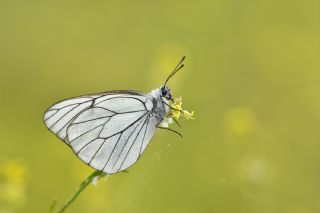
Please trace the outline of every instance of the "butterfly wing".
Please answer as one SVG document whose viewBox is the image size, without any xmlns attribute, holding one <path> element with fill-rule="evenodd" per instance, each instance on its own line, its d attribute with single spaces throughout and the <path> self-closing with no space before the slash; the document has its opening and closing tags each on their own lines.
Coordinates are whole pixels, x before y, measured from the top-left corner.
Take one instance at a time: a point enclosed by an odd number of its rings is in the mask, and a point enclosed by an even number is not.
<svg viewBox="0 0 320 213">
<path fill-rule="evenodd" d="M 78 157 L 87 164 L 96 169 L 110 174 L 124 170 L 136 162 L 139 157 L 145 149 L 156 131 L 156 127 L 159 122 L 151 113 L 153 106 L 152 98 L 146 95 L 137 92 L 119 91 L 115 91 L 109 93 L 85 96 L 64 100 L 54 105 L 47 110 L 44 116 L 45 123 L 50 130 L 71 147 Z"/>
</svg>

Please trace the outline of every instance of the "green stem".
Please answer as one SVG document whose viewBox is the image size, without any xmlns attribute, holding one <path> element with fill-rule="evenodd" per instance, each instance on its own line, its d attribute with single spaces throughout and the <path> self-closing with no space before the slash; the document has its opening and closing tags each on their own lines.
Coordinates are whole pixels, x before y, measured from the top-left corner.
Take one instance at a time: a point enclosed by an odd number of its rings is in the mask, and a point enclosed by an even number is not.
<svg viewBox="0 0 320 213">
<path fill-rule="evenodd" d="M 74 193 L 65 203 L 56 213 L 61 213 L 65 211 L 75 200 L 84 189 L 92 182 L 94 178 L 98 177 L 98 179 L 106 175 L 106 174 L 101 171 L 96 170 L 83 181 Z"/>
</svg>

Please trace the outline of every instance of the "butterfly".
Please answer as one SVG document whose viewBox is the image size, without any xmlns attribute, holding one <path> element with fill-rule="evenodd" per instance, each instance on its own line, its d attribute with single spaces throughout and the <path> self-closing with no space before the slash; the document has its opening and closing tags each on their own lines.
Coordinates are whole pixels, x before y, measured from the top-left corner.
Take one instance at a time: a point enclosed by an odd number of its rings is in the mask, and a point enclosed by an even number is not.
<svg viewBox="0 0 320 213">
<path fill-rule="evenodd" d="M 82 161 L 91 167 L 109 174 L 120 172 L 126 169 L 135 163 L 144 151 L 158 128 L 168 129 L 176 133 L 181 134 L 174 130 L 167 128 L 172 119 L 168 117 L 174 110 L 179 113 L 184 113 L 181 108 L 174 108 L 174 99 L 172 98 L 170 89 L 167 85 L 169 79 L 179 71 L 184 66 L 183 62 L 186 57 L 183 57 L 168 77 L 160 88 L 153 90 L 149 93 L 143 93 L 131 90 L 119 90 L 82 96 L 63 100 L 51 106 L 44 114 L 44 122 L 48 129 L 66 143 Z"/>
</svg>

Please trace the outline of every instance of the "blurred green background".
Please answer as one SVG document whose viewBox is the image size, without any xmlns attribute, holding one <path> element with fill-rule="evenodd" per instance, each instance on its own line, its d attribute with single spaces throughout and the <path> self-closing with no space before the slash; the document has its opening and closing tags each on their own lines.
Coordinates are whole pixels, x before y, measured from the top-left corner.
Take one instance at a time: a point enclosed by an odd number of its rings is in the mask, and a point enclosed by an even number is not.
<svg viewBox="0 0 320 213">
<path fill-rule="evenodd" d="M 67 146 L 46 129 L 42 121 L 43 112 L 52 104 L 64 98 L 115 89 L 134 89 L 147 92 L 161 85 L 168 74 L 183 55 L 187 55 L 186 66 L 170 83 L 174 97 L 183 96 L 184 108 L 195 111 L 196 119 L 182 123 L 183 140 L 168 131 L 159 131 L 140 160 L 128 172 L 110 176 L 107 181 L 101 180 L 96 188 L 91 185 L 70 208 L 68 212 L 135 213 L 219 212 L 304 213 L 320 212 L 320 69 L 320 2 L 316 0 L 250 1 L 222 0 L 200 1 L 81 1 L 0 0 L 0 213 L 31 212 L 47 212 L 53 199 L 58 198 L 58 207 L 93 170 L 80 161 Z"/>
</svg>

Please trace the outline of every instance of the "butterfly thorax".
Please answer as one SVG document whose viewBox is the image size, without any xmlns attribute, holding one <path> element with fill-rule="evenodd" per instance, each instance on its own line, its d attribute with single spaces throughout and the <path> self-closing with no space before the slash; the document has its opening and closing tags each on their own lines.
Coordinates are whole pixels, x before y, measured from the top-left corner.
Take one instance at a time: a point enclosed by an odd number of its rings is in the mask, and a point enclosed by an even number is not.
<svg viewBox="0 0 320 213">
<path fill-rule="evenodd" d="M 167 116 L 170 111 L 170 107 L 168 105 L 168 100 L 161 96 L 161 89 L 157 89 L 153 90 L 148 94 L 152 97 L 153 103 L 152 115 L 156 117 L 159 122 L 159 123 Z"/>
</svg>

